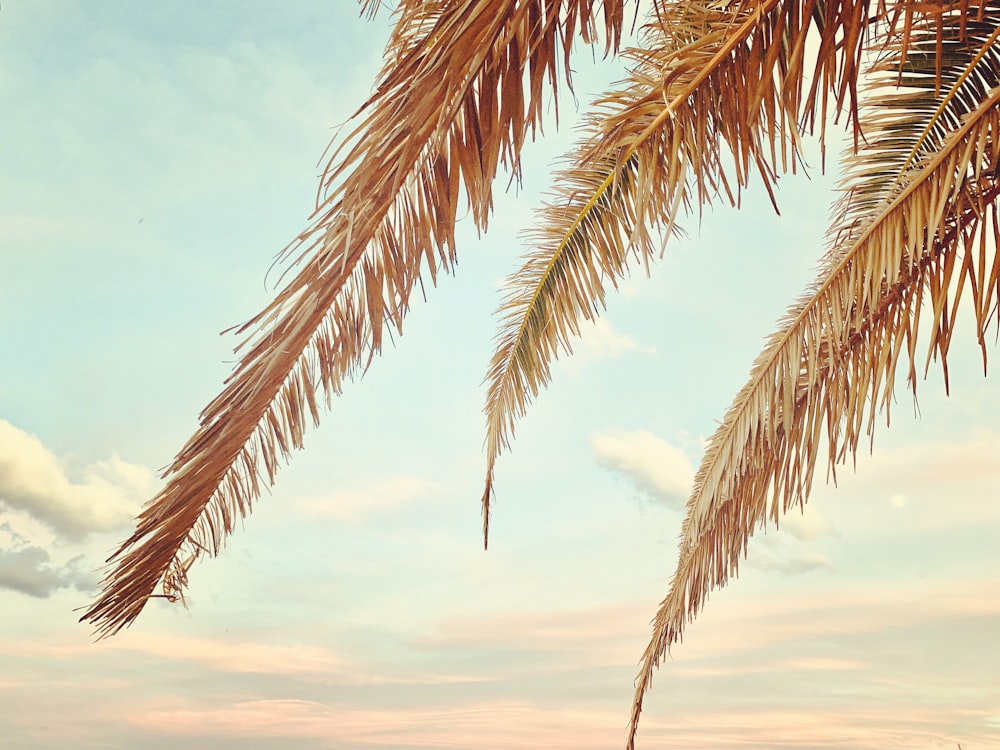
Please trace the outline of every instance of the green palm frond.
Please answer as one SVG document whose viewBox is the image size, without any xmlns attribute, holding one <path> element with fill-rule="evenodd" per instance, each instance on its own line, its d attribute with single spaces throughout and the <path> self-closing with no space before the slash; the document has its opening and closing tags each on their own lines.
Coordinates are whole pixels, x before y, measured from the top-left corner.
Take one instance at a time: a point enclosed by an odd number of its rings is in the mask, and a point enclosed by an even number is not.
<svg viewBox="0 0 1000 750">
<path fill-rule="evenodd" d="M 308 419 L 318 423 L 320 394 L 328 401 L 380 351 L 386 324 L 400 332 L 412 291 L 426 271 L 433 283 L 439 270 L 449 270 L 455 259 L 454 228 L 457 214 L 468 206 L 477 225 L 485 229 L 490 212 L 493 180 L 502 165 L 518 176 L 520 147 L 542 124 L 543 97 L 569 76 L 568 55 L 577 38 L 590 42 L 598 37 L 597 7 L 603 7 L 603 36 L 612 52 L 619 45 L 624 0 L 437 0 L 430 2 L 402 0 L 396 9 L 397 21 L 376 91 L 355 117 L 355 126 L 328 163 L 312 224 L 283 254 L 295 274 L 267 308 L 239 329 L 241 358 L 220 395 L 202 412 L 198 429 L 165 472 L 166 486 L 141 512 L 135 531 L 112 556 L 102 594 L 83 616 L 105 637 L 132 623 L 160 583 L 167 599 L 182 598 L 189 565 L 202 554 L 216 555 L 238 518 L 247 516 L 263 485 L 273 483 L 280 462 L 301 446 Z M 367 1 L 362 9 L 372 12 L 376 4 Z"/>
<path fill-rule="evenodd" d="M 487 470 L 483 496 L 484 542 L 488 542 L 488 526 L 496 460 L 508 444 L 531 399 L 550 381 L 550 365 L 560 349 L 569 351 L 581 319 L 592 320 L 604 304 L 606 284 L 616 285 L 632 263 L 646 265 L 663 251 L 657 235 L 670 236 L 680 211 L 704 206 L 721 196 L 736 206 L 740 192 L 756 173 L 772 196 L 777 173 L 797 169 L 801 131 L 827 119 L 828 107 L 844 108 L 853 119 L 857 66 L 870 17 L 867 0 L 837 0 L 806 3 L 765 0 L 721 5 L 679 0 L 659 4 L 644 36 L 644 48 L 627 52 L 635 64 L 623 87 L 606 95 L 586 124 L 590 133 L 556 180 L 556 194 L 540 214 L 540 228 L 530 236 L 534 249 L 507 284 L 507 294 L 500 308 L 501 330 L 487 377 Z"/>
<path fill-rule="evenodd" d="M 792 308 L 753 366 L 749 383 L 741 390 L 709 444 L 687 507 L 676 571 L 653 622 L 653 634 L 638 677 L 626 747 L 633 748 L 641 707 L 655 668 L 703 605 L 709 592 L 734 576 L 754 530 L 807 500 L 822 440 L 826 438 L 831 469 L 854 454 L 864 435 L 871 435 L 880 409 L 887 421 L 899 359 L 909 361 L 908 384 L 915 390 L 918 331 L 930 332 L 926 366 L 935 355 L 945 368 L 957 308 L 961 302 L 975 311 L 976 328 L 985 361 L 985 331 L 996 318 L 1000 284 L 999 225 L 996 201 L 1000 193 L 1000 54 L 995 5 L 988 14 L 977 8 L 907 19 L 904 30 L 879 39 L 861 112 L 864 148 L 845 157 L 845 192 L 830 232 L 831 246 L 815 287 Z"/>
</svg>

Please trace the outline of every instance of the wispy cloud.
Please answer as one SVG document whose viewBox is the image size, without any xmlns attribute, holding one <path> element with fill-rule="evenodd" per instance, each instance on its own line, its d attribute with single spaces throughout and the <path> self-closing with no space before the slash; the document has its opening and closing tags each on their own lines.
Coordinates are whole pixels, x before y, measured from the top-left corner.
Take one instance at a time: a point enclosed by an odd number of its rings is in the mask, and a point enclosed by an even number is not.
<svg viewBox="0 0 1000 750">
<path fill-rule="evenodd" d="M 749 710 L 671 712 L 669 721 L 647 720 L 640 733 L 643 744 L 655 747 L 668 744 L 688 748 L 702 748 L 716 750 L 739 750 L 750 747 L 840 750 L 873 750 L 890 747 L 899 750 L 923 750 L 930 747 L 954 748 L 958 742 L 964 747 L 994 747 L 998 735 L 983 728 L 985 723 L 979 710 L 958 711 L 926 706 L 910 706 L 878 702 L 866 708 L 840 707 L 835 704 L 812 708 L 783 709 L 765 705 Z"/>
<path fill-rule="evenodd" d="M 782 648 L 790 643 L 812 638 L 857 638 L 863 634 L 878 634 L 905 627 L 923 627 L 949 619 L 987 622 L 1000 618 L 1000 600 L 983 594 L 1000 587 L 1000 577 L 987 575 L 975 580 L 913 580 L 888 587 L 880 580 L 844 582 L 836 588 L 825 586 L 813 592 L 803 591 L 800 587 L 761 595 L 723 596 L 712 602 L 690 630 L 681 650 L 691 659 L 717 660 L 739 651 Z"/>
<path fill-rule="evenodd" d="M 66 638 L 56 640 L 0 639 L 0 654 L 14 653 L 48 659 L 66 660 L 100 654 L 107 658 L 113 653 L 140 654 L 173 663 L 187 662 L 212 671 L 223 673 L 273 675 L 326 675 L 332 679 L 353 674 L 354 666 L 336 651 L 316 644 L 284 644 L 255 639 L 217 637 L 213 639 L 185 636 L 167 632 L 130 631 L 120 637 L 95 643 Z"/>
<path fill-rule="evenodd" d="M 709 666 L 687 665 L 671 670 L 672 674 L 686 678 L 715 678 L 767 673 L 818 672 L 832 672 L 865 670 L 871 663 L 853 659 L 825 658 L 821 657 L 801 657 L 791 659 L 759 660 L 749 664 L 743 664 L 723 666 Z"/>
<path fill-rule="evenodd" d="M 819 570 L 832 570 L 832 565 L 826 556 L 814 550 L 806 549 L 795 549 L 787 551 L 764 547 L 760 544 L 747 559 L 745 563 L 748 567 L 770 572 L 776 572 L 788 575 L 798 575 Z"/>
<path fill-rule="evenodd" d="M 880 495 L 888 504 L 902 509 L 914 500 L 921 499 L 938 502 L 942 488 L 955 493 L 959 487 L 963 494 L 1000 487 L 1000 463 L 995 459 L 1000 452 L 1000 435 L 989 431 L 981 431 L 963 440 L 934 440 L 896 447 L 876 446 L 873 454 L 859 453 L 857 473 L 842 469 L 838 472 L 838 484 L 851 488 L 860 482 L 867 493 Z M 954 521 L 948 526 L 964 523 L 969 517 L 950 508 L 949 514 Z M 941 518 L 934 519 L 935 524 L 946 520 L 943 513 Z"/>
<path fill-rule="evenodd" d="M 399 476 L 373 482 L 363 488 L 335 492 L 325 496 L 314 496 L 302 497 L 295 501 L 295 507 L 302 515 L 312 518 L 327 518 L 347 522 L 361 522 L 371 518 L 396 512 L 410 505 L 415 501 L 428 495 L 435 489 L 435 483 L 414 476 Z"/>
<path fill-rule="evenodd" d="M 603 361 L 616 359 L 629 354 L 638 353 L 649 355 L 655 354 L 655 347 L 641 344 L 631 337 L 618 331 L 604 318 L 597 318 L 592 325 L 584 324 L 581 328 L 581 337 L 572 342 L 573 354 L 565 359 L 564 365 L 570 372 L 578 372 L 587 367 Z"/>
<path fill-rule="evenodd" d="M 772 529 L 756 535 L 751 544 L 752 548 L 744 564 L 750 568 L 792 576 L 823 570 L 832 570 L 833 566 L 827 556 L 814 548 L 814 543 L 823 538 L 838 534 L 831 523 L 814 506 L 806 504 L 802 509 L 794 508 L 780 519 L 778 530 Z"/>
<path fill-rule="evenodd" d="M 331 649 L 315 645 L 281 644 L 235 639 L 230 642 L 220 638 L 206 639 L 165 634 L 136 634 L 128 638 L 102 642 L 101 647 L 110 650 L 136 651 L 173 661 L 181 660 L 195 662 L 213 670 L 232 673 L 252 673 L 278 675 L 333 675 L 349 673 L 347 660 Z"/>
<path fill-rule="evenodd" d="M 490 750 L 537 747 L 586 749 L 612 746 L 620 741 L 620 714 L 604 711 L 533 706 L 513 701 L 467 705 L 459 708 L 431 707 L 423 709 L 367 710 L 306 700 L 261 700 L 240 702 L 210 708 L 192 707 L 170 710 L 151 710 L 137 713 L 131 720 L 136 724 L 168 735 L 306 738 L 324 738 L 334 746 L 450 748 L 463 747 Z"/>
<path fill-rule="evenodd" d="M 592 449 L 599 464 L 623 475 L 633 482 L 639 490 L 648 494 L 654 499 L 670 507 L 682 508 L 689 494 L 694 474 L 691 463 L 684 452 L 648 431 L 633 431 L 611 430 L 592 434 L 590 440 Z"/>
<path fill-rule="evenodd" d="M 482 647 L 517 648 L 530 644 L 535 653 L 573 653 L 585 658 L 587 664 L 627 663 L 634 658 L 636 632 L 646 630 L 635 626 L 648 618 L 648 602 L 627 601 L 585 607 L 543 611 L 531 610 L 491 612 L 487 614 L 467 617 L 452 617 L 442 620 L 431 632 L 411 638 L 410 644 L 416 648 L 438 652 L 456 648 Z"/>
<path fill-rule="evenodd" d="M 789 533 L 796 539 L 802 542 L 811 542 L 836 533 L 831 523 L 813 505 L 806 505 L 801 509 L 793 509 L 780 519 L 780 528 Z"/>
</svg>

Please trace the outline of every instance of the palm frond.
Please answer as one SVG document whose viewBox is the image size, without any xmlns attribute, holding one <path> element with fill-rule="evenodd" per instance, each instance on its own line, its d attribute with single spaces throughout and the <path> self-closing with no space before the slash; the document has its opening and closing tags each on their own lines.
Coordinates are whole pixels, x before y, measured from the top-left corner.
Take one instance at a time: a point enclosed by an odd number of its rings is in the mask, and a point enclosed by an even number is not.
<svg viewBox="0 0 1000 750">
<path fill-rule="evenodd" d="M 401 0 L 377 90 L 355 117 L 356 126 L 329 161 L 321 185 L 321 196 L 309 227 L 282 255 L 297 272 L 266 309 L 239 329 L 241 360 L 219 396 L 202 412 L 198 429 L 165 472 L 166 486 L 140 513 L 136 530 L 111 557 L 102 595 L 83 615 L 105 637 L 132 623 L 162 580 L 164 597 L 182 600 L 189 565 L 202 554 L 217 555 L 237 518 L 247 516 L 263 485 L 273 484 L 280 461 L 301 445 L 308 418 L 318 423 L 320 391 L 328 401 L 380 351 L 386 322 L 399 333 L 411 294 L 426 268 L 432 282 L 455 262 L 455 218 L 467 203 L 478 227 L 485 228 L 490 213 L 493 180 L 502 165 L 519 176 L 519 154 L 525 139 L 542 125 L 543 96 L 569 77 L 569 53 L 578 36 L 589 42 L 597 38 L 596 0 Z M 624 0 L 603 1 L 603 35 L 610 50 L 618 48 Z"/>
<path fill-rule="evenodd" d="M 378 11 L 385 6 L 384 0 L 358 0 L 361 7 L 361 13 L 369 18 L 374 18 Z"/>
<path fill-rule="evenodd" d="M 815 287 L 795 305 L 765 348 L 708 447 L 697 477 L 682 530 L 678 566 L 653 622 L 653 633 L 638 676 L 626 747 L 633 747 L 643 700 L 656 667 L 702 607 L 711 589 L 722 586 L 736 571 L 754 530 L 806 501 L 824 436 L 831 470 L 855 454 L 864 435 L 872 436 L 879 409 L 888 421 L 899 358 L 909 360 L 907 381 L 916 392 L 918 331 L 930 332 L 925 370 L 933 356 L 940 359 L 947 379 L 947 356 L 958 304 L 971 306 L 985 363 L 985 330 L 996 318 L 1000 286 L 999 223 L 996 202 L 1000 192 L 1000 30 L 995 23 L 997 4 L 908 20 L 904 31 L 879 42 L 860 121 L 866 147 L 846 157 L 844 195 L 834 214 L 830 247 Z"/>
<path fill-rule="evenodd" d="M 797 169 L 800 132 L 819 120 L 821 141 L 829 107 L 847 111 L 852 123 L 855 111 L 853 86 L 869 19 L 868 0 L 761 0 L 724 4 L 678 0 L 657 4 L 644 36 L 644 48 L 627 51 L 635 65 L 621 90 L 607 94 L 587 124 L 590 134 L 557 178 L 557 192 L 538 218 L 541 227 L 530 237 L 535 248 L 507 284 L 508 291 L 500 308 L 501 328 L 487 377 L 486 423 L 487 469 L 483 496 L 484 542 L 488 542 L 489 513 L 497 457 L 508 447 L 517 420 L 523 416 L 531 399 L 550 381 L 550 363 L 560 350 L 569 351 L 582 319 L 593 319 L 604 305 L 605 285 L 615 285 L 633 263 L 647 264 L 663 251 L 656 235 L 670 236 L 680 211 L 704 206 L 721 196 L 736 206 L 741 191 L 757 173 L 771 194 L 779 172 Z M 811 58 L 806 48 L 811 39 L 818 50 Z"/>
</svg>

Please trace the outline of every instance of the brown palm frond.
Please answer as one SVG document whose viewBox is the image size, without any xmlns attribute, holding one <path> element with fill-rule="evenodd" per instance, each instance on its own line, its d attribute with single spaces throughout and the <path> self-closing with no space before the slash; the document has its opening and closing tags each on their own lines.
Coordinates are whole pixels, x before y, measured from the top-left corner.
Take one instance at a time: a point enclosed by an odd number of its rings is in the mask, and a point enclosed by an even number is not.
<svg viewBox="0 0 1000 750">
<path fill-rule="evenodd" d="M 880 42 L 860 120 L 867 147 L 846 159 L 845 192 L 830 233 L 832 243 L 815 286 L 789 313 L 780 329 L 772 336 L 707 449 L 696 479 L 682 531 L 678 563 L 668 592 L 653 621 L 653 633 L 638 676 L 626 747 L 633 748 L 642 704 L 654 670 L 704 604 L 709 592 L 735 575 L 753 531 L 807 501 L 822 439 L 827 440 L 830 471 L 854 455 L 865 434 L 872 436 L 880 408 L 888 421 L 898 362 L 907 358 L 909 387 L 916 391 L 917 332 L 930 331 L 927 359 L 939 357 L 947 377 L 947 356 L 958 304 L 971 305 L 984 358 L 986 328 L 996 320 L 1000 285 L 1000 220 L 996 203 L 1000 193 L 1000 33 L 995 21 L 1000 4 L 909 20 L 907 32 Z"/>
<path fill-rule="evenodd" d="M 489 366 L 486 411 L 487 472 L 483 495 L 484 543 L 487 538 L 496 459 L 507 446 L 531 399 L 550 381 L 550 364 L 560 349 L 568 351 L 581 319 L 592 320 L 604 305 L 605 284 L 616 285 L 632 263 L 647 264 L 663 251 L 657 235 L 670 236 L 680 211 L 705 206 L 721 195 L 736 206 L 741 191 L 757 173 L 772 196 L 778 172 L 797 169 L 800 132 L 826 120 L 828 108 L 844 111 L 854 123 L 854 84 L 870 18 L 869 0 L 749 0 L 724 4 L 678 0 L 658 4 L 644 36 L 644 49 L 628 51 L 635 65 L 621 90 L 607 94 L 587 124 L 590 134 L 557 178 L 557 194 L 540 214 L 541 228 L 530 237 L 535 248 L 523 266 L 508 281 L 496 351 Z M 816 53 L 807 52 L 807 43 L 815 43 Z"/>
<path fill-rule="evenodd" d="M 369 18 L 374 18 L 378 11 L 386 6 L 385 0 L 358 0 L 361 7 L 361 13 Z"/>
<path fill-rule="evenodd" d="M 105 637 L 132 623 L 161 581 L 168 598 L 181 597 L 192 555 L 216 555 L 239 517 L 247 516 L 263 485 L 273 484 L 279 462 L 302 444 L 307 419 L 319 422 L 319 392 L 328 400 L 381 349 L 385 322 L 399 332 L 413 290 L 425 268 L 431 279 L 455 262 L 455 218 L 466 203 L 479 227 L 485 229 L 491 205 L 493 181 L 501 165 L 519 175 L 519 154 L 525 139 L 542 125 L 543 97 L 569 78 L 568 56 L 577 36 L 589 42 L 598 37 L 597 0 L 401 0 L 395 12 L 399 16 L 376 92 L 355 117 L 356 126 L 331 159 L 322 180 L 322 196 L 309 227 L 283 254 L 296 274 L 265 310 L 239 329 L 241 359 L 222 392 L 201 414 L 199 428 L 165 472 L 166 486 L 141 512 L 135 533 L 112 555 L 102 594 L 83 616 Z M 619 44 L 624 0 L 603 0 L 603 35 L 611 51 Z"/>
</svg>

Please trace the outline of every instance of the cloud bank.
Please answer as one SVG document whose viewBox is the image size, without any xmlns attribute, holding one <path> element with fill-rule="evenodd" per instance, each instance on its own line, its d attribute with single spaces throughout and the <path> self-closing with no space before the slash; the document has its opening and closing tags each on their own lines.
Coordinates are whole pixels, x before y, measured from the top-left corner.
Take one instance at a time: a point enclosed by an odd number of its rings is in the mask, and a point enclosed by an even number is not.
<svg viewBox="0 0 1000 750">
<path fill-rule="evenodd" d="M 22 511 L 70 541 L 82 541 L 91 533 L 115 530 L 129 526 L 141 502 L 149 496 L 153 486 L 153 474 L 145 467 L 125 462 L 115 455 L 108 460 L 95 462 L 85 467 L 79 480 L 75 481 L 68 476 L 60 461 L 38 438 L 15 427 L 5 420 L 0 420 L 0 510 Z"/>
</svg>

